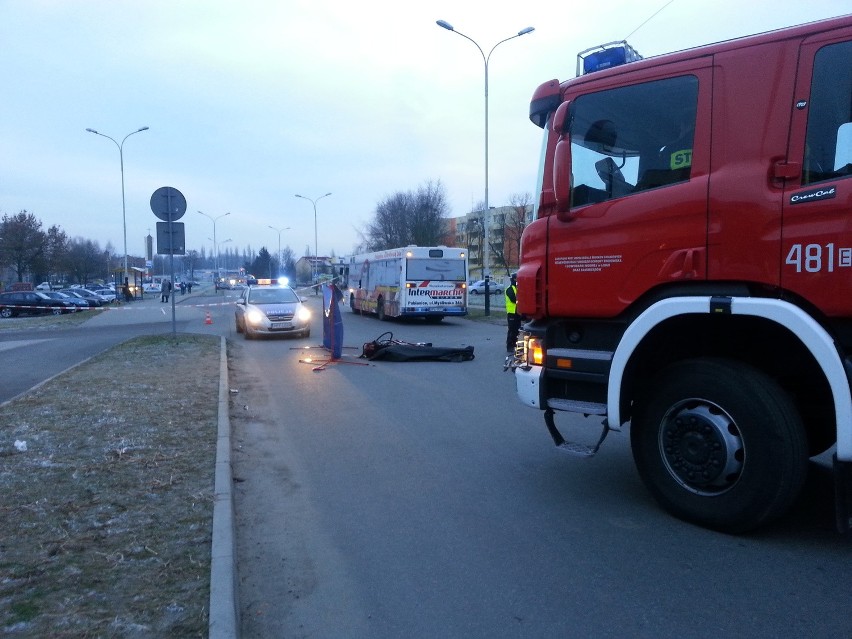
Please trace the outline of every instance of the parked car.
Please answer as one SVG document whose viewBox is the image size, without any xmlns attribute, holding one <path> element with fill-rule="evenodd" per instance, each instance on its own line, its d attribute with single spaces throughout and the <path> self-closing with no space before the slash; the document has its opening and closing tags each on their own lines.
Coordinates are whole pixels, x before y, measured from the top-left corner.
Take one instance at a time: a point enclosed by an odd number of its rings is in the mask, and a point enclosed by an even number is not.
<svg viewBox="0 0 852 639">
<path fill-rule="evenodd" d="M 60 291 L 46 291 L 43 293 L 53 299 L 65 300 L 75 305 L 79 309 L 87 309 L 93 306 L 88 301 L 81 297 L 67 294 Z"/>
<path fill-rule="evenodd" d="M 99 295 L 104 298 L 108 302 L 112 302 L 116 301 L 116 295 L 114 290 L 110 288 L 101 286 L 89 286 L 84 289 Z"/>
<path fill-rule="evenodd" d="M 52 282 L 45 281 L 35 286 L 35 290 L 37 290 L 45 292 L 50 291 L 57 291 L 65 286 L 61 283 L 56 281 Z"/>
<path fill-rule="evenodd" d="M 311 314 L 293 288 L 276 285 L 259 285 L 244 287 L 235 306 L 235 316 L 236 332 L 245 334 L 246 340 L 261 335 L 285 334 L 306 337 L 310 336 Z"/>
<path fill-rule="evenodd" d="M 468 286 L 468 293 L 476 295 L 485 293 L 485 280 L 479 280 Z M 489 294 L 502 294 L 504 290 L 504 287 L 498 283 L 493 281 L 489 281 Z"/>
<path fill-rule="evenodd" d="M 98 307 L 102 306 L 107 302 L 104 298 L 82 287 L 80 288 L 76 288 L 62 289 L 61 292 L 72 295 L 76 295 L 91 302 L 93 307 Z"/>
<path fill-rule="evenodd" d="M 77 306 L 68 301 L 53 299 L 41 291 L 15 291 L 11 292 L 0 293 L 0 317 L 9 318 L 25 314 L 48 314 L 59 315 L 65 313 L 72 313 L 77 311 Z"/>
<path fill-rule="evenodd" d="M 74 299 L 83 302 L 82 306 L 84 305 L 90 308 L 100 308 L 104 303 L 98 299 L 84 297 L 83 295 L 78 294 L 79 289 L 64 289 L 60 292 Z"/>
</svg>

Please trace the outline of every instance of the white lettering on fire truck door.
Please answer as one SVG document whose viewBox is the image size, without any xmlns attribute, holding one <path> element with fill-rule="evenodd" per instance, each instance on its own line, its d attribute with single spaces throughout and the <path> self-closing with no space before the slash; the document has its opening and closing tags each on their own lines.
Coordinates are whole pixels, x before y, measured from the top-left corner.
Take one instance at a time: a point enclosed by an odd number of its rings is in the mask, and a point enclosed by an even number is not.
<svg viewBox="0 0 852 639">
<path fill-rule="evenodd" d="M 791 246 L 785 261 L 787 265 L 795 267 L 796 272 L 818 273 L 824 271 L 831 273 L 837 268 L 852 267 L 852 248 L 836 248 L 833 242 L 824 245 L 816 244 L 795 244 Z"/>
</svg>

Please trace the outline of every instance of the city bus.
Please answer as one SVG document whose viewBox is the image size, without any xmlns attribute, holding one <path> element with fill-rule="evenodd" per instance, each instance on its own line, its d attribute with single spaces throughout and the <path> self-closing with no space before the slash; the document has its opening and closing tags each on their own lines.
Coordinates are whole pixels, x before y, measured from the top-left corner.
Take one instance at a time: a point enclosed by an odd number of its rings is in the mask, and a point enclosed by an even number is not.
<svg viewBox="0 0 852 639">
<path fill-rule="evenodd" d="M 410 317 L 424 317 L 426 321 L 437 322 L 448 316 L 463 316 L 467 314 L 467 296 L 468 258 L 466 249 L 441 246 L 431 247 L 409 246 L 353 256 L 349 258 L 344 271 L 344 286 L 348 288 L 350 309 L 355 313 L 372 313 L 379 319 Z"/>
</svg>

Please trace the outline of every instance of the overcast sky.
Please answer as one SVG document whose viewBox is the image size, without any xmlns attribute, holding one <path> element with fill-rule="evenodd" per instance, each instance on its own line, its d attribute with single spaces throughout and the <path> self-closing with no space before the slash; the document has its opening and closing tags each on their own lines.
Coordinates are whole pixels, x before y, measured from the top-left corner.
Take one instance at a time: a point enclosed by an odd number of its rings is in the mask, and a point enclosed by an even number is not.
<svg viewBox="0 0 852 639">
<path fill-rule="evenodd" d="M 158 187 L 171 186 L 185 194 L 186 249 L 212 250 L 213 222 L 196 211 L 215 217 L 231 212 L 216 223 L 217 240 L 234 248 L 277 251 L 281 227 L 280 241 L 299 257 L 315 247 L 313 205 L 294 194 L 314 198 L 332 192 L 317 203 L 319 255 L 348 255 L 378 203 L 388 195 L 438 181 L 445 185 L 452 216 L 465 214 L 484 197 L 484 62 L 473 43 L 435 24 L 441 18 L 477 42 L 487 54 L 496 43 L 531 25 L 536 31 L 499 45 L 489 61 L 489 204 L 506 205 L 513 194 L 532 192 L 542 131 L 528 121 L 529 99 L 542 81 L 574 77 L 578 50 L 626 37 L 644 57 L 851 12 L 849 0 L 641 0 L 504 2 L 500 0 L 362 0 L 0 0 L 0 215 L 30 211 L 48 227 L 56 223 L 71 237 L 90 238 L 123 254 L 120 155 L 115 143 L 85 131 L 90 127 L 120 142 L 128 133 L 149 126 L 124 142 L 127 242 L 130 255 L 143 255 L 145 236 L 156 228 L 149 198 Z"/>
</svg>

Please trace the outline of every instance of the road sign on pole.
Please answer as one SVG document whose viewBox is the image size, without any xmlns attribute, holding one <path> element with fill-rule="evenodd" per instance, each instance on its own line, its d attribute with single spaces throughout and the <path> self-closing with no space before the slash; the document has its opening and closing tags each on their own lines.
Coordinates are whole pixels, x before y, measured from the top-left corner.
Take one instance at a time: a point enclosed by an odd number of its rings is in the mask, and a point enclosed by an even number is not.
<svg viewBox="0 0 852 639">
<path fill-rule="evenodd" d="M 157 254 L 162 255 L 185 255 L 185 238 L 184 223 L 176 223 L 156 222 L 157 242 Z"/>
<path fill-rule="evenodd" d="M 185 213 L 187 206 L 186 200 L 182 193 L 173 187 L 161 187 L 152 194 L 150 204 L 155 215 L 165 223 L 157 223 L 158 247 L 158 253 L 164 253 L 169 255 L 171 277 L 170 281 L 174 287 L 175 282 L 174 271 L 174 254 L 184 255 L 184 234 L 183 224 L 174 224 L 175 220 L 180 219 Z M 172 294 L 172 333 L 176 335 L 175 306 L 175 296 Z"/>
</svg>

